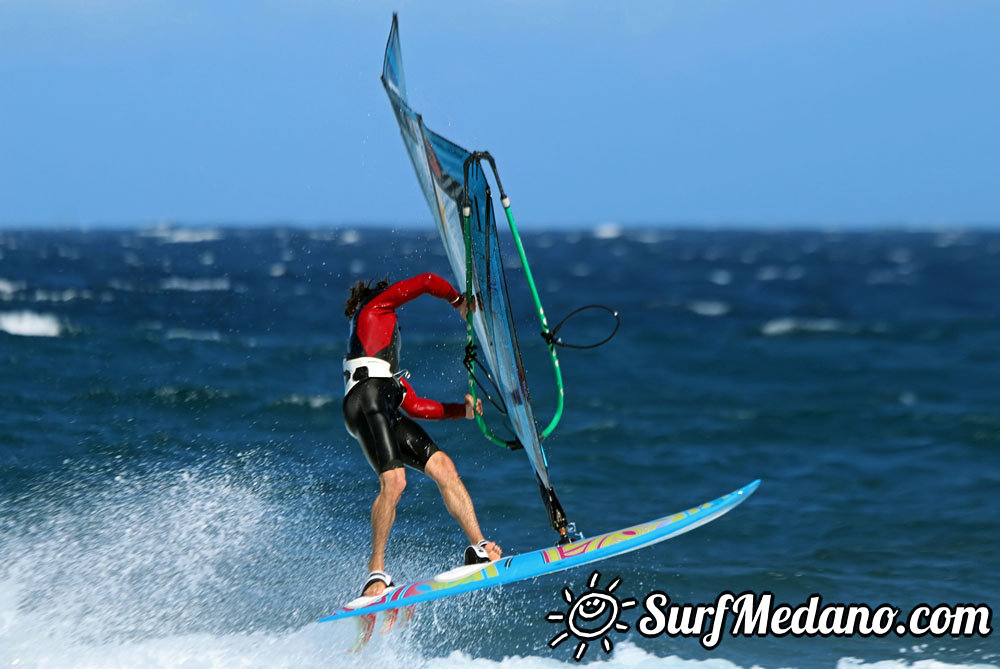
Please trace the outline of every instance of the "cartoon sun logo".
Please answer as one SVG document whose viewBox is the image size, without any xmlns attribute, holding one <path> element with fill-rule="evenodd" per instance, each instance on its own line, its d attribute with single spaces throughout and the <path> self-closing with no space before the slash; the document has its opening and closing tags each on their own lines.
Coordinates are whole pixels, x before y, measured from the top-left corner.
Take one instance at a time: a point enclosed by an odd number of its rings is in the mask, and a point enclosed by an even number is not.
<svg viewBox="0 0 1000 669">
<path fill-rule="evenodd" d="M 606 654 L 612 651 L 614 644 L 606 634 L 613 630 L 623 634 L 629 630 L 628 624 L 621 621 L 620 616 L 623 610 L 638 605 L 635 599 L 620 600 L 612 594 L 622 581 L 617 577 L 603 590 L 597 588 L 601 574 L 594 570 L 587 584 L 589 589 L 576 598 L 568 587 L 563 588 L 562 596 L 570 607 L 568 612 L 551 612 L 545 617 L 548 622 L 564 624 L 565 628 L 549 641 L 549 646 L 554 649 L 572 635 L 580 640 L 573 654 L 573 659 L 578 662 L 582 659 L 591 641 L 600 638 L 600 643 Z"/>
</svg>

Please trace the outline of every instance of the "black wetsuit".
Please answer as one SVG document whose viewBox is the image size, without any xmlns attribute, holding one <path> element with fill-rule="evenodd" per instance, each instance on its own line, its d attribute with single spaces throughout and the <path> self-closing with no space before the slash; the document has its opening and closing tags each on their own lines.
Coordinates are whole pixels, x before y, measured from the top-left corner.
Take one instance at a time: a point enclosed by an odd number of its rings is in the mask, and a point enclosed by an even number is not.
<svg viewBox="0 0 1000 669">
<path fill-rule="evenodd" d="M 465 417 L 465 404 L 444 404 L 417 396 L 411 385 L 403 378 L 374 377 L 366 378 L 367 368 L 362 368 L 355 372 L 356 383 L 343 399 L 343 411 L 346 428 L 359 442 L 372 468 L 379 474 L 405 465 L 423 472 L 428 459 L 439 449 L 427 433 L 412 419 L 401 414 L 400 409 L 415 417 L 433 419 Z M 424 274 L 393 284 L 358 307 L 352 319 L 347 359 L 370 357 L 385 361 L 393 374 L 398 371 L 399 349 L 399 332 L 394 309 L 420 295 L 428 293 L 453 302 L 459 296 L 444 279 L 432 274 Z"/>
</svg>

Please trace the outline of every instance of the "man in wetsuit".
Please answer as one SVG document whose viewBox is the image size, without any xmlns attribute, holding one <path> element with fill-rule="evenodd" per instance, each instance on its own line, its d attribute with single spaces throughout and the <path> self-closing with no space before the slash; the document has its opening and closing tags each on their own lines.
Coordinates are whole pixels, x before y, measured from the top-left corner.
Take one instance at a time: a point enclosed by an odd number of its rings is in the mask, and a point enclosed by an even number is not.
<svg viewBox="0 0 1000 669">
<path fill-rule="evenodd" d="M 465 395 L 465 403 L 441 403 L 418 396 L 399 369 L 399 331 L 395 309 L 424 294 L 446 300 L 465 318 L 468 309 L 465 299 L 444 279 L 432 273 L 426 273 L 391 284 L 384 280 L 371 287 L 371 281 L 355 283 L 345 306 L 345 314 L 351 321 L 348 351 L 344 361 L 345 395 L 343 410 L 346 428 L 360 443 L 367 459 L 379 477 L 380 491 L 372 507 L 372 545 L 368 576 L 361 592 L 367 596 L 378 595 L 393 583 L 385 572 L 384 550 L 395 516 L 395 508 L 406 485 L 404 465 L 425 473 L 438 485 L 445 505 L 467 536 L 471 545 L 465 550 L 465 564 L 472 564 L 500 559 L 502 548 L 482 537 L 472 501 L 451 460 L 415 421 L 401 414 L 400 409 L 413 418 L 432 419 L 474 418 L 476 412 L 482 413 L 481 399 L 474 407 L 471 395 Z"/>
</svg>

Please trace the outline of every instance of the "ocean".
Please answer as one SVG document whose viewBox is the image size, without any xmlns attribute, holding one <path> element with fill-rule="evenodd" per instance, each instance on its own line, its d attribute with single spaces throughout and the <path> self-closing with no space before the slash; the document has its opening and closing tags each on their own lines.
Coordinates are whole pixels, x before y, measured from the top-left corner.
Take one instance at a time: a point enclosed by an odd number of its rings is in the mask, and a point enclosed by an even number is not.
<svg viewBox="0 0 1000 669">
<path fill-rule="evenodd" d="M 518 668 L 573 666 L 574 643 L 547 645 L 560 629 L 545 614 L 566 609 L 563 588 L 581 593 L 595 567 L 603 584 L 620 577 L 617 595 L 640 599 L 658 589 L 678 603 L 711 603 L 724 591 L 772 592 L 776 600 L 798 606 L 817 593 L 825 603 L 889 604 L 905 612 L 920 604 L 1000 606 L 1000 231 L 711 230 L 615 227 L 522 232 L 550 324 L 583 304 L 603 304 L 619 311 L 622 329 L 596 350 L 559 350 L 567 403 L 562 422 L 545 444 L 553 481 L 569 517 L 585 535 L 598 534 L 692 507 L 761 478 L 756 494 L 724 518 L 668 542 L 583 568 L 419 606 L 410 626 L 375 637 L 361 653 L 347 654 L 356 634 L 353 622 L 316 623 L 356 594 L 366 571 L 369 514 L 378 481 L 343 425 L 341 363 L 348 329 L 342 305 L 352 280 L 433 271 L 452 279 L 436 232 L 408 229 L 181 227 L 164 225 L 126 230 L 0 231 L 0 667 L 312 667 L 377 666 Z M 630 631 L 612 633 L 613 651 L 591 643 L 581 663 L 711 669 L 806 667 L 933 669 L 1000 665 L 997 636 L 726 636 L 710 651 L 693 636 L 644 638 L 636 630 L 638 607 L 621 616 Z M 554 539 L 525 456 L 487 443 L 471 421 L 424 424 L 466 481 L 485 533 L 511 554 L 550 545 Z M 448 306 L 427 296 L 400 309 L 403 366 L 422 395 L 458 402 L 466 390 L 463 323 Z M 428 576 L 459 562 L 465 541 L 429 480 L 411 471 L 388 548 L 388 568 L 400 581 Z M 510 290 L 537 417 L 546 423 L 556 406 L 553 380 L 523 279 L 511 271 Z M 560 333 L 568 341 L 595 341 L 608 332 L 607 314 L 592 311 L 569 321 Z"/>
</svg>

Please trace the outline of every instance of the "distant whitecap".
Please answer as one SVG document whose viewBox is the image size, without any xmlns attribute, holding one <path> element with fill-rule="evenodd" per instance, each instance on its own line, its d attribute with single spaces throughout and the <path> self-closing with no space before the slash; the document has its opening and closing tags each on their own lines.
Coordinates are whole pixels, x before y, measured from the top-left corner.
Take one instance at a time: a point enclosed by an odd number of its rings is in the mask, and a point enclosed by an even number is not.
<svg viewBox="0 0 1000 669">
<path fill-rule="evenodd" d="M 769 265 L 761 267 L 757 272 L 755 276 L 758 281 L 773 281 L 781 278 L 782 274 L 780 267 Z"/>
<path fill-rule="evenodd" d="M 732 279 L 732 274 L 728 270 L 713 270 L 709 276 L 709 280 L 716 285 L 727 285 L 731 283 Z"/>
<path fill-rule="evenodd" d="M 16 312 L 0 312 L 0 331 L 19 336 L 58 337 L 62 332 L 62 327 L 55 315 L 41 314 L 29 311 L 20 311 Z"/>
<path fill-rule="evenodd" d="M 164 243 L 200 243 L 222 239 L 222 234 L 220 230 L 211 228 L 201 229 L 179 228 L 172 228 L 165 224 L 161 224 L 153 228 L 140 231 L 140 236 L 156 238 L 160 240 Z"/>
<path fill-rule="evenodd" d="M 622 229 L 621 225 L 615 222 L 604 222 L 597 225 L 593 232 L 595 238 L 600 239 L 614 239 L 622 235 Z"/>
<path fill-rule="evenodd" d="M 319 409 L 334 401 L 330 396 L 316 395 L 305 396 L 297 394 L 293 394 L 279 400 L 279 404 L 288 404 L 298 406 L 307 406 L 312 409 Z"/>
<path fill-rule="evenodd" d="M 184 339 L 198 341 L 212 341 L 217 342 L 222 340 L 221 334 L 215 331 L 202 331 L 177 328 L 167 329 L 164 335 L 165 339 Z"/>
<path fill-rule="evenodd" d="M 953 246 L 962 238 L 963 234 L 962 232 L 946 232 L 937 236 L 934 241 L 935 246 L 939 248 L 947 248 Z"/>
<path fill-rule="evenodd" d="M 170 277 L 160 282 L 160 288 L 166 290 L 179 290 L 196 292 L 207 291 L 225 291 L 231 288 L 229 277 L 198 279 L 192 279 L 180 277 Z"/>
<path fill-rule="evenodd" d="M 358 230 L 349 229 L 343 232 L 340 237 L 340 242 L 345 245 L 355 244 L 360 241 L 361 236 Z"/>
<path fill-rule="evenodd" d="M 845 326 L 840 320 L 829 318 L 807 318 L 781 317 L 766 322 L 761 328 L 761 332 L 767 336 L 779 336 L 799 332 L 832 332 L 846 330 Z"/>
<path fill-rule="evenodd" d="M 269 275 L 272 277 L 279 277 L 283 276 L 286 272 L 286 268 L 284 264 L 280 263 L 276 263 L 271 265 L 269 269 Z"/>
<path fill-rule="evenodd" d="M 12 281 L 0 278 L 0 296 L 8 296 L 24 288 L 24 283 Z"/>
<path fill-rule="evenodd" d="M 726 315 L 731 309 L 730 305 L 721 301 L 696 301 L 689 304 L 688 307 L 693 313 L 703 316 L 710 317 L 716 317 Z"/>
<path fill-rule="evenodd" d="M 92 291 L 85 289 L 78 291 L 72 287 L 61 291 L 56 290 L 52 291 L 39 290 L 35 290 L 32 295 L 32 301 L 37 302 L 69 302 L 78 299 L 85 299 L 89 300 L 94 298 Z"/>
</svg>

